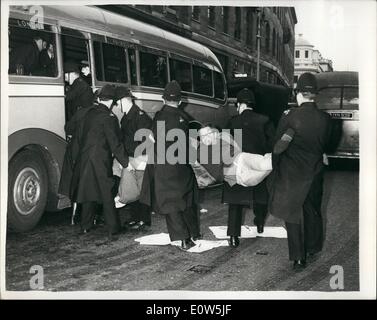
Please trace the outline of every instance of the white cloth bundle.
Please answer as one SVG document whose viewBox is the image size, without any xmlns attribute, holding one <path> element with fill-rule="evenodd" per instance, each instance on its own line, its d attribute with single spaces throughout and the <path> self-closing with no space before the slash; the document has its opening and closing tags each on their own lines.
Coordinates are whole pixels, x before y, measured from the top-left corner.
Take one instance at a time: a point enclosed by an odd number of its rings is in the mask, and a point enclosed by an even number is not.
<svg viewBox="0 0 377 320">
<path fill-rule="evenodd" d="M 266 178 L 272 170 L 272 154 L 268 153 L 263 156 L 262 155 L 242 152 L 236 158 L 233 164 L 236 170 L 236 178 L 237 184 L 247 187 L 250 186 L 254 186 L 258 184 Z"/>
</svg>

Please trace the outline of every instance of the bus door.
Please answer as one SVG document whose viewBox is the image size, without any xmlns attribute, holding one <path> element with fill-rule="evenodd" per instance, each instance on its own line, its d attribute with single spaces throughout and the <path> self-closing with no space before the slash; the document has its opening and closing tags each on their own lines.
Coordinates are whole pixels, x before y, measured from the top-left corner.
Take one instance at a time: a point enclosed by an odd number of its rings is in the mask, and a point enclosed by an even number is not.
<svg viewBox="0 0 377 320">
<path fill-rule="evenodd" d="M 73 63 L 77 66 L 80 73 L 80 77 L 87 81 L 90 86 L 93 87 L 93 83 L 91 70 L 91 63 L 89 45 L 88 34 L 80 31 L 64 27 L 61 27 L 62 50 L 63 66 L 63 72 L 65 72 L 64 68 L 64 64 L 68 62 Z M 71 103 L 66 101 L 65 106 L 65 120 L 67 123 L 75 112 L 74 107 Z M 69 79 L 65 78 L 65 93 L 69 90 L 72 83 L 69 83 Z"/>
</svg>

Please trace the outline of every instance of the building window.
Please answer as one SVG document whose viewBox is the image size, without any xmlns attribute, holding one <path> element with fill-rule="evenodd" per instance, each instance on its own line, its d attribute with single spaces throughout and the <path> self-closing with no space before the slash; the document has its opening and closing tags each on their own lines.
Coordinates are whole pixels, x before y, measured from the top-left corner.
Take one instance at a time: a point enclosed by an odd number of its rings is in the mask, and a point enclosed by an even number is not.
<svg viewBox="0 0 377 320">
<path fill-rule="evenodd" d="M 270 49 L 270 27 L 269 23 L 266 24 L 265 39 L 265 45 L 266 53 L 269 53 Z"/>
<path fill-rule="evenodd" d="M 276 40 L 276 32 L 274 28 L 273 32 L 272 43 L 273 41 L 272 46 L 272 55 L 275 56 L 276 56 L 277 52 L 275 51 L 277 51 Z"/>
<path fill-rule="evenodd" d="M 223 32 L 227 34 L 228 34 L 229 17 L 229 7 L 224 7 L 223 5 L 222 10 L 223 27 Z"/>
<path fill-rule="evenodd" d="M 236 7 L 235 10 L 235 31 L 234 35 L 235 39 L 241 40 L 241 9 L 240 7 Z"/>
<path fill-rule="evenodd" d="M 249 10 L 247 14 L 247 36 L 246 40 L 247 44 L 251 46 L 252 45 L 253 31 L 253 14 L 251 10 Z"/>
<path fill-rule="evenodd" d="M 305 58 L 308 58 L 309 57 L 309 53 L 308 50 L 305 50 Z"/>
<path fill-rule="evenodd" d="M 301 51 L 297 50 L 295 52 L 295 58 L 300 58 L 300 52 Z"/>
<path fill-rule="evenodd" d="M 192 6 L 192 19 L 198 21 L 200 20 L 200 7 L 196 6 Z"/>
<path fill-rule="evenodd" d="M 208 14 L 207 12 L 208 18 L 208 26 L 214 28 L 215 28 L 215 7 L 213 6 L 208 6 Z"/>
</svg>

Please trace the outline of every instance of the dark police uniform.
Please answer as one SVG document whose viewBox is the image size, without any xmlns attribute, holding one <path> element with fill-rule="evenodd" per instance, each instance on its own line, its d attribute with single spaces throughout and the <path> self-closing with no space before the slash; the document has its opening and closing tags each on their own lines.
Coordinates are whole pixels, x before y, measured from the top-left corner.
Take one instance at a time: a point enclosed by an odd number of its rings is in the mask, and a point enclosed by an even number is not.
<svg viewBox="0 0 377 320">
<path fill-rule="evenodd" d="M 135 151 L 138 146 L 143 142 L 141 141 L 135 141 L 135 133 L 140 129 L 151 129 L 153 121 L 150 117 L 135 104 L 134 103 L 128 113 L 123 116 L 121 120 L 121 124 L 122 138 L 124 146 L 129 156 L 135 157 Z M 151 214 L 150 209 L 138 201 L 132 204 L 131 217 L 132 221 L 135 222 L 143 221 L 147 224 L 151 224 Z"/>
<path fill-rule="evenodd" d="M 171 241 L 180 240 L 186 240 L 192 237 L 194 238 L 200 236 L 197 202 L 198 204 L 198 189 L 194 173 L 188 161 L 184 163 L 170 164 L 166 161 L 166 152 L 174 142 L 170 141 L 160 141 L 159 136 L 165 134 L 172 129 L 181 129 L 185 133 L 186 141 L 185 147 L 188 147 L 189 122 L 187 117 L 184 112 L 177 108 L 166 105 L 164 105 L 162 109 L 156 113 L 152 129 L 155 143 L 154 145 L 155 163 L 148 166 L 144 176 L 140 201 L 154 208 L 155 212 L 165 215 L 168 230 Z M 165 163 L 161 164 L 157 163 L 157 149 L 165 150 Z M 169 88 L 177 86 L 179 93 L 180 88 L 177 82 L 173 81 L 167 85 L 165 91 L 169 92 Z M 165 123 L 165 132 L 161 131 L 157 133 L 157 122 Z M 158 145 L 163 142 L 165 146 Z M 188 151 L 186 154 L 188 159 Z"/>
<path fill-rule="evenodd" d="M 254 224 L 258 226 L 263 226 L 266 218 L 267 212 L 268 195 L 265 181 L 253 187 L 246 187 L 236 184 L 231 187 L 228 183 L 224 182 L 223 193 L 223 203 L 229 203 L 228 226 L 227 234 L 231 236 L 240 236 L 242 219 L 242 211 L 244 207 L 249 207 L 253 206 L 254 216 L 255 214 Z M 228 128 L 232 130 L 237 129 L 242 129 L 242 152 L 257 154 L 263 155 L 272 151 L 273 142 L 275 131 L 274 125 L 267 116 L 257 113 L 250 109 L 246 109 L 241 114 L 234 117 L 229 121 Z"/>
<path fill-rule="evenodd" d="M 323 228 L 321 210 L 323 171 L 323 155 L 326 151 L 327 146 L 331 143 L 331 120 L 329 115 L 319 110 L 314 102 L 303 103 L 300 107 L 288 110 L 283 114 L 277 129 L 276 142 L 289 131 L 292 138 L 284 152 L 274 156 L 273 170 L 268 179 L 268 185 L 270 193 L 269 208 L 271 214 L 285 221 L 288 235 L 289 255 L 290 260 L 301 260 L 305 261 L 306 253 L 317 253 L 322 249 L 323 237 Z"/>
<path fill-rule="evenodd" d="M 69 121 L 78 109 L 88 107 L 92 105 L 94 101 L 94 95 L 91 88 L 87 83 L 87 82 L 80 77 L 78 77 L 72 84 L 68 89 L 65 95 L 66 109 L 66 121 Z M 64 66 L 64 72 L 66 73 L 75 72 L 79 73 L 78 65 L 70 62 L 66 62 Z"/>
<path fill-rule="evenodd" d="M 103 204 L 103 212 L 106 224 L 110 233 L 116 233 L 120 227 L 120 222 L 114 204 L 114 196 L 112 192 L 114 182 L 112 169 L 113 159 L 113 154 L 124 168 L 128 166 L 128 157 L 120 138 L 120 130 L 118 121 L 115 115 L 111 112 L 107 106 L 100 103 L 87 111 L 84 119 L 76 130 L 80 147 L 78 155 L 73 155 L 76 160 L 73 174 L 72 185 L 73 199 L 78 203 L 82 203 L 82 219 L 81 223 L 82 229 L 86 230 L 92 227 L 95 212 L 94 208 L 96 203 Z M 101 90 L 105 96 L 106 91 L 110 86 L 106 85 Z M 85 112 L 85 109 L 80 109 L 78 113 Z"/>
</svg>

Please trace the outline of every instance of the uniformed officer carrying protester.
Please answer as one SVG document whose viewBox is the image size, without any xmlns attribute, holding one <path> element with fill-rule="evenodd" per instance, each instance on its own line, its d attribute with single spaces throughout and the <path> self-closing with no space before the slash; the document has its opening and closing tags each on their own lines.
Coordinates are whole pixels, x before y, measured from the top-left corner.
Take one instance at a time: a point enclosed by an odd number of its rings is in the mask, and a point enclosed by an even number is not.
<svg viewBox="0 0 377 320">
<path fill-rule="evenodd" d="M 76 134 L 78 138 L 79 148 L 78 154 L 73 156 L 76 158 L 72 181 L 72 188 L 73 200 L 82 205 L 81 218 L 81 227 L 83 234 L 88 232 L 92 229 L 97 204 L 102 204 L 103 208 L 103 215 L 108 229 L 109 237 L 119 232 L 121 228 L 118 214 L 115 208 L 113 190 L 114 182 L 112 169 L 113 161 L 113 155 L 125 169 L 128 165 L 128 156 L 121 140 L 121 135 L 118 121 L 115 115 L 110 110 L 113 104 L 115 97 L 115 87 L 111 85 L 106 85 L 98 92 L 98 103 L 93 105 L 90 110 L 80 109 L 77 113 L 78 119 L 82 113 L 86 112 L 82 120 L 77 122 Z"/>
<path fill-rule="evenodd" d="M 287 110 L 282 116 L 278 125 L 273 153 L 273 170 L 268 180 L 270 194 L 269 209 L 271 214 L 285 221 L 288 237 L 289 259 L 294 261 L 294 269 L 301 269 L 305 267 L 307 255 L 312 259 L 316 253 L 321 251 L 323 243 L 323 224 L 321 212 L 321 205 L 323 185 L 323 175 L 324 171 L 323 156 L 332 143 L 331 123 L 330 116 L 318 109 L 314 101 L 317 91 L 317 84 L 315 76 L 309 73 L 303 73 L 299 79 L 296 88 L 297 92 L 296 96 L 298 107 Z"/>
<path fill-rule="evenodd" d="M 135 135 L 138 130 L 145 129 L 151 129 L 152 125 L 152 119 L 142 110 L 135 104 L 134 100 L 135 98 L 129 88 L 124 86 L 119 86 L 116 90 L 116 100 L 119 101 L 121 109 L 124 114 L 121 120 L 121 128 L 123 145 L 130 158 L 130 164 L 135 166 L 134 170 L 137 180 L 143 181 L 144 168 L 138 168 L 137 165 L 141 165 L 147 161 L 142 159 L 147 154 L 135 154 L 135 149 L 143 142 L 135 140 Z M 139 231 L 151 225 L 151 212 L 149 207 L 137 201 L 130 204 L 131 210 L 131 220 L 127 226 L 130 230 Z"/>
<path fill-rule="evenodd" d="M 69 85 L 65 94 L 66 110 L 66 121 L 69 121 L 78 109 L 88 107 L 92 105 L 94 100 L 93 92 L 91 88 L 85 80 L 80 77 L 80 73 L 78 64 L 71 62 L 66 62 L 64 65 L 65 80 Z"/>
<path fill-rule="evenodd" d="M 236 128 L 242 130 L 242 146 L 240 146 L 243 152 L 263 155 L 272 151 L 273 141 L 275 130 L 274 125 L 267 116 L 254 112 L 253 109 L 256 105 L 255 96 L 251 90 L 244 88 L 237 95 L 237 109 L 239 114 L 231 119 L 227 127 L 233 133 Z M 265 181 L 263 181 L 256 186 L 252 187 L 246 187 L 236 184 L 231 186 L 226 182 L 224 182 L 223 193 L 223 203 L 229 204 L 227 234 L 230 238 L 229 242 L 230 246 L 235 247 L 239 246 L 239 238 L 241 231 L 243 209 L 252 206 L 255 217 L 253 222 L 257 227 L 258 234 L 264 232 L 264 225 L 267 213 L 268 194 Z"/>
<path fill-rule="evenodd" d="M 165 215 L 168 230 L 171 241 L 181 240 L 181 249 L 185 251 L 195 245 L 193 241 L 200 237 L 198 213 L 198 189 L 195 176 L 188 160 L 188 151 L 182 164 L 180 161 L 174 164 L 169 163 L 168 154 L 169 147 L 176 142 L 170 141 L 166 141 L 160 137 L 165 137 L 168 131 L 174 129 L 179 129 L 183 131 L 185 135 L 185 145 L 188 145 L 189 133 L 189 124 L 187 116 L 179 107 L 181 103 L 181 86 L 174 80 L 166 85 L 163 96 L 164 104 L 162 109 L 156 113 L 152 127 L 155 157 L 153 166 L 147 166 L 143 182 L 140 201 L 150 206 L 153 204 L 153 208 L 156 213 Z M 156 158 L 161 150 L 165 150 L 164 157 L 165 155 L 164 163 L 157 163 Z"/>
</svg>

